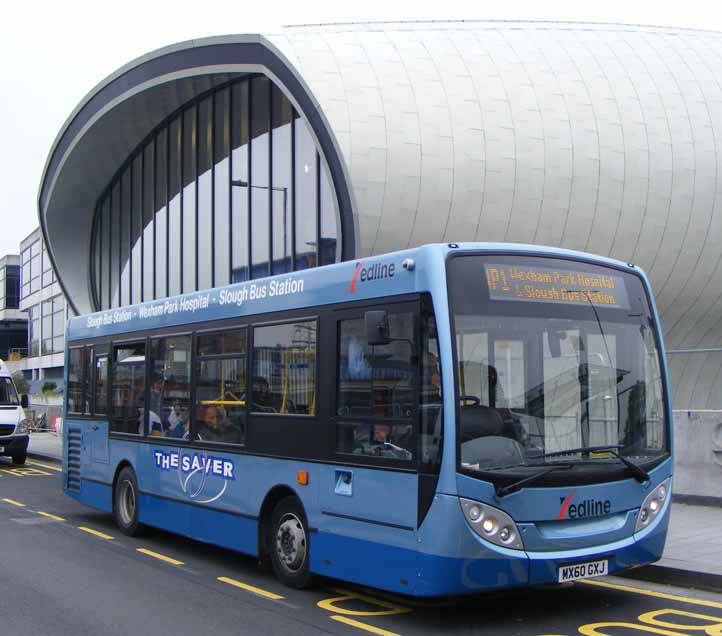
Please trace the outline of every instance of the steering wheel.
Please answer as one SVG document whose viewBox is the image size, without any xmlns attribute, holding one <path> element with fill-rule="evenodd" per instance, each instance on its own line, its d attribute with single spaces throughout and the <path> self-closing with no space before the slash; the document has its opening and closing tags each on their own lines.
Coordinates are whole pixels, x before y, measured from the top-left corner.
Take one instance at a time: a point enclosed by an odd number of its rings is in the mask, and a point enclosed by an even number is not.
<svg viewBox="0 0 722 636">
<path fill-rule="evenodd" d="M 460 395 L 459 397 L 459 401 L 463 403 L 464 402 L 470 402 L 472 406 L 479 406 L 480 404 L 480 398 L 470 395 Z"/>
</svg>

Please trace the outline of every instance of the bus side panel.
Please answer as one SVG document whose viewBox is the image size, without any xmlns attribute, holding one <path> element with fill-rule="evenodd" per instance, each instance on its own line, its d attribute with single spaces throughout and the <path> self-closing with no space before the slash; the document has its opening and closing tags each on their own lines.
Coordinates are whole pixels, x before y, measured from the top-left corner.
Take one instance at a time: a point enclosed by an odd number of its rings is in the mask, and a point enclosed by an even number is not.
<svg viewBox="0 0 722 636">
<path fill-rule="evenodd" d="M 319 531 L 311 536 L 311 569 L 314 573 L 398 593 L 412 594 L 417 574 L 417 554 L 415 550 L 389 544 L 389 533 L 382 539 L 371 541 L 351 536 L 357 528 L 352 525 L 356 522 L 339 520 L 331 525 L 333 531 Z"/>
<path fill-rule="evenodd" d="M 65 494 L 90 507 L 107 512 L 112 512 L 112 475 L 108 477 L 108 464 L 103 465 L 93 460 L 93 435 L 100 428 L 97 422 L 68 419 L 63 428 L 63 463 L 62 484 Z"/>
<path fill-rule="evenodd" d="M 193 519 L 192 525 L 193 531 L 193 538 L 198 540 L 234 550 L 253 556 L 258 556 L 258 520 L 236 515 L 232 513 L 207 508 L 193 507 L 192 511 Z"/>
<path fill-rule="evenodd" d="M 416 578 L 416 538 L 418 474 L 356 467 L 325 465 L 319 468 L 319 510 L 318 533 L 312 537 L 311 566 L 313 572 L 409 594 Z"/>
</svg>

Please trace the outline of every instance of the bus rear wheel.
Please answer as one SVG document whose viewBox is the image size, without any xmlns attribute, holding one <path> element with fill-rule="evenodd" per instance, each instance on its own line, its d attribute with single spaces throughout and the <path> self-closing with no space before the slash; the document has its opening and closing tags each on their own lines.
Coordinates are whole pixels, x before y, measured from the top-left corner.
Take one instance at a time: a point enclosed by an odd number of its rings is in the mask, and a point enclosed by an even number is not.
<svg viewBox="0 0 722 636">
<path fill-rule="evenodd" d="M 293 496 L 287 496 L 278 502 L 273 511 L 271 520 L 268 547 L 270 554 L 272 566 L 277 577 L 283 584 L 293 588 L 300 589 L 308 587 L 311 582 L 311 575 L 309 565 L 309 537 L 308 526 L 304 512 L 299 500 Z"/>
<path fill-rule="evenodd" d="M 119 474 L 115 484 L 113 499 L 113 512 L 116 524 L 122 533 L 128 536 L 136 536 L 141 531 L 141 526 L 138 520 L 138 489 L 136 477 L 132 468 L 126 466 Z"/>
</svg>

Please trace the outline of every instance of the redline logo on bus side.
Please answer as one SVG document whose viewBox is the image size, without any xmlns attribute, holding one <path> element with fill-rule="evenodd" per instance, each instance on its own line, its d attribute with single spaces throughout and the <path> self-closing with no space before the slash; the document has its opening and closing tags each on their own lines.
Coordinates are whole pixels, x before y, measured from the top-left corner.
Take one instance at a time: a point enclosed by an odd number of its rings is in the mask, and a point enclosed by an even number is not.
<svg viewBox="0 0 722 636">
<path fill-rule="evenodd" d="M 611 510 L 611 502 L 608 498 L 607 500 L 587 499 L 583 500 L 579 503 L 571 504 L 572 499 L 576 496 L 576 489 L 565 498 L 560 496 L 560 502 L 561 506 L 556 520 L 564 520 L 565 518 L 574 519 L 579 519 L 609 514 Z"/>
<path fill-rule="evenodd" d="M 363 267 L 365 261 L 360 261 L 356 266 L 351 281 L 349 290 L 350 294 L 355 294 L 357 282 L 363 283 L 370 281 L 394 277 L 396 268 L 395 263 L 389 263 L 377 262 L 372 264 L 367 267 Z"/>
</svg>

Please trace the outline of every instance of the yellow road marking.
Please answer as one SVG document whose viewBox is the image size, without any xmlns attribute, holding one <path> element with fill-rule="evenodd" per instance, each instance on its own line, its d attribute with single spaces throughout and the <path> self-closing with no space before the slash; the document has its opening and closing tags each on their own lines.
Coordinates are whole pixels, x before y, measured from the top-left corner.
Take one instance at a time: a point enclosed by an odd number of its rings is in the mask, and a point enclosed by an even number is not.
<svg viewBox="0 0 722 636">
<path fill-rule="evenodd" d="M 184 565 L 184 562 L 177 560 L 172 558 L 150 550 L 143 548 L 136 548 L 136 551 L 163 561 L 175 565 Z"/>
<path fill-rule="evenodd" d="M 698 599 L 638 588 L 630 586 L 609 583 L 601 581 L 591 580 L 580 580 L 579 583 L 607 588 L 670 600 L 691 604 L 722 609 L 722 603 L 720 602 Z"/>
<path fill-rule="evenodd" d="M 341 596 L 324 599 L 316 603 L 318 607 L 332 613 L 342 614 L 356 616 L 386 616 L 409 613 L 414 610 L 376 598 L 352 591 L 341 588 L 332 588 L 332 591 L 341 594 Z M 350 610 L 338 605 L 345 601 L 353 601 L 358 600 L 374 606 L 381 607 L 381 610 L 372 611 Z"/>
<path fill-rule="evenodd" d="M 32 476 L 42 475 L 43 476 L 49 476 L 52 474 L 36 468 L 24 467 L 17 467 L 13 468 L 7 467 L 9 468 L 3 468 L 3 472 L 7 473 L 17 477 Z"/>
<path fill-rule="evenodd" d="M 25 504 L 22 503 L 12 499 L 7 498 L 3 498 L 3 501 L 18 507 L 25 507 Z"/>
<path fill-rule="evenodd" d="M 379 628 L 373 626 L 344 616 L 332 615 L 329 619 L 334 620 L 365 631 L 382 636 L 401 636 L 397 633 Z"/>
<path fill-rule="evenodd" d="M 34 461 L 27 461 L 26 463 L 30 465 L 43 467 L 44 468 L 52 470 L 59 472 L 62 472 L 62 468 L 55 466 L 47 464 Z"/>
<path fill-rule="evenodd" d="M 37 514 L 58 521 L 66 521 L 66 519 L 56 515 L 49 513 L 41 511 L 37 511 Z"/>
<path fill-rule="evenodd" d="M 113 540 L 114 537 L 93 529 L 86 527 L 78 527 L 80 530 L 107 540 Z"/>
<path fill-rule="evenodd" d="M 284 597 L 278 594 L 268 591 L 262 589 L 227 577 L 218 577 L 217 580 L 252 593 L 253 593 L 272 600 L 282 600 Z"/>
</svg>

